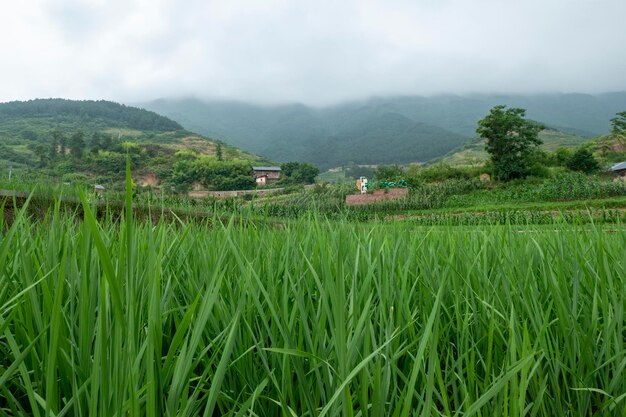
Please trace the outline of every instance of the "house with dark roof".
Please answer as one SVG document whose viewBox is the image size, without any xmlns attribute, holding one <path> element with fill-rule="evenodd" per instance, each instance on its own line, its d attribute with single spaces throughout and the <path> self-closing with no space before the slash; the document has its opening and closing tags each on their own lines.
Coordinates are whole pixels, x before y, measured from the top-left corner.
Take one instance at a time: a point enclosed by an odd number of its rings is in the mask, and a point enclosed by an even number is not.
<svg viewBox="0 0 626 417">
<path fill-rule="evenodd" d="M 280 179 L 281 172 L 281 168 L 276 166 L 253 166 L 253 175 L 258 186 L 263 186 L 276 181 Z"/>
</svg>

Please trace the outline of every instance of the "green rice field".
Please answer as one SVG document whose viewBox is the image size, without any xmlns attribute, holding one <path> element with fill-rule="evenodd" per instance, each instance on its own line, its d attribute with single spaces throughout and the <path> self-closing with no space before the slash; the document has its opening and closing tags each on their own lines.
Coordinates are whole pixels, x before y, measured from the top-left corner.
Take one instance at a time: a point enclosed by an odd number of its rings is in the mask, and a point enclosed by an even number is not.
<svg viewBox="0 0 626 417">
<path fill-rule="evenodd" d="M 0 415 L 69 416 L 626 416 L 626 233 L 620 224 L 459 226 L 420 226 L 409 223 L 357 223 L 329 220 L 313 214 L 283 223 L 254 224 L 232 216 L 231 221 L 133 221 L 128 198 L 126 221 L 100 221 L 85 199 L 81 219 L 55 208 L 41 219 L 28 219 L 22 209 L 0 235 Z"/>
</svg>

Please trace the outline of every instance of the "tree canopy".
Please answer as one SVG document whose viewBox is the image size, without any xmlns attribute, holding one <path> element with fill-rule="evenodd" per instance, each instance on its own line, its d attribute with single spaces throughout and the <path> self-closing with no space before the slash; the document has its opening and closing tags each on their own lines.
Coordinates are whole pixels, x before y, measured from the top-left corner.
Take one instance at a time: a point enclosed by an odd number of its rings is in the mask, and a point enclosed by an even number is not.
<svg viewBox="0 0 626 417">
<path fill-rule="evenodd" d="M 477 133 L 486 140 L 486 149 L 490 156 L 493 167 L 493 173 L 496 178 L 506 181 L 527 176 L 532 159 L 533 150 L 542 143 L 537 134 L 545 127 L 538 123 L 525 119 L 525 109 L 519 108 L 507 108 L 503 105 L 499 105 L 492 108 L 487 116 L 478 122 Z"/>
<path fill-rule="evenodd" d="M 50 118 L 62 120 L 91 121 L 97 120 L 105 121 L 108 126 L 124 127 L 141 130 L 162 131 L 174 131 L 183 129 L 181 125 L 174 121 L 151 111 L 103 100 L 96 101 L 90 100 L 83 101 L 59 99 L 37 99 L 26 101 L 17 101 L 5 103 L 0 103 L 0 120 L 31 118 Z"/>
<path fill-rule="evenodd" d="M 593 153 L 587 148 L 581 147 L 572 155 L 566 163 L 566 165 L 570 170 L 582 172 L 587 173 L 592 173 L 596 172 L 600 169 L 600 165 L 593 155 Z"/>
<path fill-rule="evenodd" d="M 612 131 L 613 134 L 620 135 L 626 135 L 626 111 L 616 113 L 616 117 L 611 119 Z"/>
<path fill-rule="evenodd" d="M 310 163 L 288 162 L 281 164 L 281 173 L 283 177 L 282 182 L 285 183 L 311 184 L 315 182 L 315 178 L 319 173 L 319 169 Z"/>
</svg>

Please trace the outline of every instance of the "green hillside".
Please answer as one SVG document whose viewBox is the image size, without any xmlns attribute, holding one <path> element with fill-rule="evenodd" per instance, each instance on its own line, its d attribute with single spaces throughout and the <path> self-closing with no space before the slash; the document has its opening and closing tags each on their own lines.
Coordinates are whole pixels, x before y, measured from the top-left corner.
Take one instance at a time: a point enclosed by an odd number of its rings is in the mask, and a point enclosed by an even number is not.
<svg viewBox="0 0 626 417">
<path fill-rule="evenodd" d="M 626 161 L 626 136 L 621 136 L 613 134 L 607 134 L 599 137 L 590 142 L 590 147 L 593 152 L 595 157 L 605 166 L 610 166 L 616 163 Z"/>
<path fill-rule="evenodd" d="M 10 170 L 13 179 L 49 179 L 59 182 L 79 181 L 87 184 L 96 182 L 115 187 L 123 182 L 126 155 L 130 154 L 136 181 L 139 185 L 156 186 L 171 182 L 176 162 L 183 158 L 190 159 L 211 158 L 217 160 L 218 152 L 223 161 L 268 162 L 263 159 L 229 145 L 183 129 L 177 122 L 150 111 L 106 101 L 78 101 L 59 99 L 43 99 L 23 102 L 0 103 L 0 176 L 6 179 Z"/>
<path fill-rule="evenodd" d="M 481 163 L 488 159 L 488 155 L 484 148 L 485 144 L 485 140 L 475 139 L 463 145 L 441 158 L 441 162 L 452 165 L 472 165 Z M 563 132 L 553 128 L 548 128 L 540 131 L 539 136 L 543 143 L 540 148 L 549 151 L 553 151 L 560 147 L 575 148 L 583 143 L 588 142 L 588 138 L 573 134 Z"/>
<path fill-rule="evenodd" d="M 305 161 L 313 163 L 324 169 L 353 163 L 366 164 L 424 162 L 444 154 L 466 141 L 467 137 L 384 108 L 379 106 L 356 106 L 318 109 L 300 105 L 289 105 L 268 107 L 232 102 L 203 102 L 196 100 L 158 100 L 145 106 L 175 119 L 185 126 L 278 161 Z"/>
<path fill-rule="evenodd" d="M 527 116 L 551 126 L 556 133 L 545 132 L 545 136 L 552 136 L 546 142 L 572 147 L 583 138 L 589 138 L 609 132 L 611 117 L 626 107 L 626 92 L 617 92 L 597 95 L 578 94 L 506 95 L 445 95 L 429 97 L 414 96 L 373 98 L 368 100 L 325 107 L 311 107 L 299 104 L 265 106 L 231 101 L 204 101 L 193 99 L 172 100 L 163 99 L 142 105 L 172 118 L 187 128 L 278 161 L 296 160 L 313 162 L 324 169 L 356 163 L 365 164 L 424 162 L 442 157 L 475 136 L 476 123 L 487 114 L 493 106 L 500 104 L 527 109 Z"/>
</svg>

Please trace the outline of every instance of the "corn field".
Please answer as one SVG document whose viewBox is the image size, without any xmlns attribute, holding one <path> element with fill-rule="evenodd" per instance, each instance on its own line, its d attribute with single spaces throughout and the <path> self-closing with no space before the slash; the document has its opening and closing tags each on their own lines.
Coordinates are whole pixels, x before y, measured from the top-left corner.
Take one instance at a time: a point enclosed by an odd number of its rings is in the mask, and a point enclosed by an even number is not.
<svg viewBox="0 0 626 417">
<path fill-rule="evenodd" d="M 84 214 L 80 220 L 55 208 L 40 220 L 28 220 L 23 209 L 2 232 L 0 247 L 0 415 L 57 416 L 470 416 L 619 416 L 626 414 L 626 233 L 621 228 L 606 230 L 597 225 L 516 226 L 424 227 L 408 224 L 366 224 L 326 220 L 311 214 L 280 225 L 257 225 L 235 219 L 202 223 L 135 221 L 128 196 L 125 219 L 101 222 L 83 196 Z"/>
</svg>

